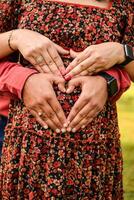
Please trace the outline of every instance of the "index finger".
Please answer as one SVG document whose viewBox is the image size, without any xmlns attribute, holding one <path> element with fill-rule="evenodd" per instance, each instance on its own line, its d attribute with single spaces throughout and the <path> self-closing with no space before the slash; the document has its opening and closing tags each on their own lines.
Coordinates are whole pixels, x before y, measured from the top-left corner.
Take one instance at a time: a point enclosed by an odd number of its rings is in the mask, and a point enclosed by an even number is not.
<svg viewBox="0 0 134 200">
<path fill-rule="evenodd" d="M 89 55 L 86 51 L 81 52 L 83 53 L 78 54 L 78 56 L 70 63 L 66 69 L 66 74 L 67 74 L 76 67 L 78 66 L 76 65 L 78 65 L 90 56 Z"/>
<path fill-rule="evenodd" d="M 49 54 L 51 57 L 57 68 L 60 72 L 62 75 L 65 71 L 65 68 L 62 60 L 56 49 L 53 47 L 49 47 L 48 50 Z"/>
<path fill-rule="evenodd" d="M 84 97 L 82 93 L 79 98 L 74 105 L 71 110 L 67 118 L 67 121 L 71 122 L 76 116 L 80 111 L 88 102 L 88 101 L 90 101 L 85 98 Z"/>
<path fill-rule="evenodd" d="M 48 101 L 49 104 L 55 113 L 56 113 L 57 117 L 62 124 L 64 124 L 66 121 L 66 117 L 60 104 L 56 97 L 55 93 L 53 96 L 54 97 L 49 100 Z"/>
</svg>

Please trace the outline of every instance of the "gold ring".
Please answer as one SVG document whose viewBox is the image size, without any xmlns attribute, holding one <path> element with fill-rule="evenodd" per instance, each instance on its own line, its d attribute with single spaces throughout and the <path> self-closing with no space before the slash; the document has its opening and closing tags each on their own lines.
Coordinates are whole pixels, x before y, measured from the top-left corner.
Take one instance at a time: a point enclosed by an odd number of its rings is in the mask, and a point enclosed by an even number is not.
<svg viewBox="0 0 134 200">
<path fill-rule="evenodd" d="M 39 64 L 43 62 L 44 60 L 43 56 L 38 56 L 36 59 L 36 63 Z"/>
</svg>

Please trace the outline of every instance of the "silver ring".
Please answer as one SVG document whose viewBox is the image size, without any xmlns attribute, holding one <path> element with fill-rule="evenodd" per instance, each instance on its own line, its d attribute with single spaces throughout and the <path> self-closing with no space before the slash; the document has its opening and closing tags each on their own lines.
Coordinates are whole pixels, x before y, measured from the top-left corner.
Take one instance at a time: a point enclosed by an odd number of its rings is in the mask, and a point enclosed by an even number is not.
<svg viewBox="0 0 134 200">
<path fill-rule="evenodd" d="M 42 112 L 38 112 L 38 114 L 40 117 L 44 114 Z"/>
<path fill-rule="evenodd" d="M 43 62 L 44 60 L 43 56 L 39 55 L 41 56 L 39 56 L 35 59 L 37 64 L 39 64 Z"/>
</svg>

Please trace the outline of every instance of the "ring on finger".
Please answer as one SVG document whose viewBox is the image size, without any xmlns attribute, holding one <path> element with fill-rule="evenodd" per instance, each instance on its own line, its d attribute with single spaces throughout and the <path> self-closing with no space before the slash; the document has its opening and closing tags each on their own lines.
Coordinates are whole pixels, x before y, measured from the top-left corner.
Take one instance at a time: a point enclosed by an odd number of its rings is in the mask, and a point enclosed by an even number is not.
<svg viewBox="0 0 134 200">
<path fill-rule="evenodd" d="M 94 68 L 90 69 L 87 69 L 88 73 L 93 73 L 97 70 Z"/>
<path fill-rule="evenodd" d="M 40 118 L 43 114 L 43 112 L 38 112 L 38 116 L 39 114 Z"/>
<path fill-rule="evenodd" d="M 43 56 L 41 55 L 39 56 L 34 60 L 36 60 L 36 64 L 41 64 L 44 60 Z"/>
</svg>

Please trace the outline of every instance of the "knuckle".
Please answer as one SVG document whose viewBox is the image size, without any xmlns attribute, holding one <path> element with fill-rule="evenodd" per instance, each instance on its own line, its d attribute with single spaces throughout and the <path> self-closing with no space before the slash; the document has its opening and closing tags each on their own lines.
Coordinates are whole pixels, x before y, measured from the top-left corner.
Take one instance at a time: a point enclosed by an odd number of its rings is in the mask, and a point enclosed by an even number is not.
<svg viewBox="0 0 134 200">
<path fill-rule="evenodd" d="M 82 71 L 85 67 L 85 65 L 81 64 L 80 63 L 79 67 Z"/>
<path fill-rule="evenodd" d="M 48 63 L 49 66 L 53 65 L 53 61 L 51 60 L 49 60 Z"/>
<path fill-rule="evenodd" d="M 52 44 L 50 40 L 48 38 L 44 43 L 44 45 L 48 48 L 50 48 Z"/>
<path fill-rule="evenodd" d="M 44 95 L 44 99 L 49 102 L 52 101 L 52 97 L 50 93 L 49 95 L 48 93 Z"/>
<path fill-rule="evenodd" d="M 75 63 L 79 63 L 80 62 L 80 58 L 78 56 L 75 61 L 77 62 Z"/>
<path fill-rule="evenodd" d="M 56 108 L 56 113 L 58 114 L 62 113 L 61 112 L 60 108 Z"/>
<path fill-rule="evenodd" d="M 44 100 L 43 96 L 40 97 L 39 96 L 37 100 L 36 98 L 36 103 L 34 104 L 38 105 L 42 105 L 42 104 Z"/>
<path fill-rule="evenodd" d="M 98 108 L 99 105 L 98 102 L 92 101 L 91 100 L 90 105 L 92 108 Z"/>
<path fill-rule="evenodd" d="M 104 66 L 106 63 L 106 59 L 102 58 L 101 57 L 101 61 L 100 61 L 102 66 Z"/>
<path fill-rule="evenodd" d="M 86 94 L 84 94 L 83 97 L 83 103 L 88 103 L 90 99 L 90 97 Z"/>
<path fill-rule="evenodd" d="M 58 61 L 59 60 L 59 56 L 58 55 L 54 55 L 53 59 L 55 60 L 53 61 Z"/>
<path fill-rule="evenodd" d="M 34 52 L 34 50 L 32 49 L 30 50 L 26 52 L 25 51 L 24 58 L 26 59 L 30 57 L 31 57 L 31 56 Z"/>
<path fill-rule="evenodd" d="M 101 60 L 101 55 L 97 52 L 95 52 L 94 56 L 96 61 Z"/>
<path fill-rule="evenodd" d="M 54 119 L 54 115 L 51 111 L 50 113 L 49 111 L 48 116 L 50 119 Z"/>
<path fill-rule="evenodd" d="M 95 54 L 95 50 L 93 46 L 91 47 L 93 48 L 87 49 L 90 51 L 87 51 L 91 54 Z"/>
<path fill-rule="evenodd" d="M 76 107 L 74 109 L 74 113 L 77 113 L 79 109 L 80 108 Z"/>
<path fill-rule="evenodd" d="M 79 113 L 79 118 L 84 118 L 85 115 L 83 113 Z"/>
</svg>

